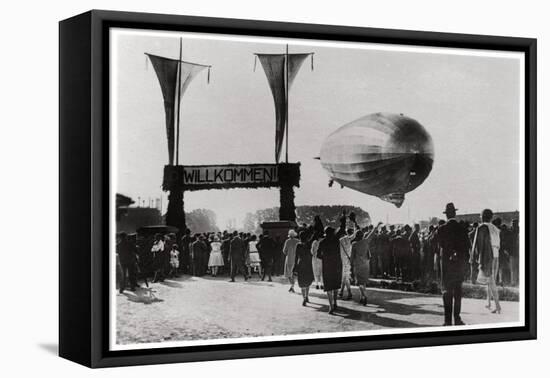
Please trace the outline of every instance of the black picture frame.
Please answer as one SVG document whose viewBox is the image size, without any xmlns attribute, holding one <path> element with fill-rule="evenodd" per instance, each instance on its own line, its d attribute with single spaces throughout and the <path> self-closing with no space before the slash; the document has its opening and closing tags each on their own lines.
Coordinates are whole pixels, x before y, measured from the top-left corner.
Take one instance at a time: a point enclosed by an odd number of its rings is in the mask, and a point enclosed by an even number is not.
<svg viewBox="0 0 550 378">
<path fill-rule="evenodd" d="M 59 23 L 59 71 L 60 183 L 59 319 L 59 356 L 90 367 L 149 364 L 351 351 L 535 339 L 537 334 L 536 301 L 536 101 L 537 83 L 536 79 L 537 47 L 536 39 L 396 30 L 199 17 L 92 10 Z M 109 258 L 108 222 L 109 206 L 109 64 L 109 45 L 108 30 L 112 27 L 295 38 L 476 49 L 515 51 L 525 53 L 525 172 L 526 214 L 522 221 L 526 231 L 525 288 L 525 326 L 521 327 L 369 336 L 170 348 L 108 351 L 108 286 Z"/>
</svg>

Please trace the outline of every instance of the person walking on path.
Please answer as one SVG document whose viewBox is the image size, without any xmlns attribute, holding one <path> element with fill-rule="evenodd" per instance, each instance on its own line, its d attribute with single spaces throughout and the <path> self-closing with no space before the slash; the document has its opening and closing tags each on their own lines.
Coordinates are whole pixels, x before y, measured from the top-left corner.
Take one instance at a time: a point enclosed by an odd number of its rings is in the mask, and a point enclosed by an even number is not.
<svg viewBox="0 0 550 378">
<path fill-rule="evenodd" d="M 314 278 L 312 263 L 312 257 L 308 243 L 308 235 L 306 231 L 301 231 L 299 236 L 300 240 L 296 247 L 296 253 L 294 271 L 297 274 L 298 284 L 301 289 L 303 300 L 302 306 L 306 306 L 309 301 L 309 290 Z"/>
<path fill-rule="evenodd" d="M 340 249 L 342 265 L 342 280 L 339 295 L 340 298 L 343 298 L 344 289 L 347 289 L 348 294 L 345 299 L 348 300 L 352 299 L 351 286 L 351 242 L 354 238 L 354 230 L 350 228 L 347 231 L 347 235 L 340 238 Z"/>
<path fill-rule="evenodd" d="M 467 230 L 455 219 L 457 210 L 453 203 L 448 203 L 444 212 L 447 218 L 447 222 L 438 230 L 438 240 L 440 247 L 442 293 L 444 308 L 444 326 L 450 326 L 454 315 L 454 325 L 464 325 L 460 315 L 461 311 L 462 291 L 462 285 L 464 277 L 466 263 L 469 259 L 470 242 L 468 236 Z"/>
<path fill-rule="evenodd" d="M 500 231 L 491 221 L 494 213 L 489 209 L 484 209 L 481 214 L 481 219 L 483 223 L 476 228 L 476 233 L 474 237 L 473 248 L 473 255 L 471 259 L 477 263 L 479 270 L 477 281 L 482 284 L 487 284 L 487 309 L 491 310 L 491 297 L 495 300 L 496 309 L 491 312 L 500 314 L 501 310 L 499 299 L 498 289 L 496 285 L 496 276 L 498 272 L 500 243 Z"/>
<path fill-rule="evenodd" d="M 324 289 L 327 293 L 329 304 L 329 314 L 333 314 L 337 307 L 337 296 L 342 280 L 342 264 L 340 252 L 340 243 L 338 238 L 335 234 L 335 229 L 329 226 L 325 228 L 325 236 L 319 243 L 317 254 L 317 258 L 322 259 L 322 267 L 323 283 Z"/>
<path fill-rule="evenodd" d="M 264 281 L 265 277 L 268 276 L 268 282 L 272 282 L 272 278 L 274 259 L 277 251 L 275 242 L 266 229 L 263 236 L 260 240 L 256 246 L 260 253 L 260 256 L 262 268 L 262 273 L 261 280 Z"/>
<path fill-rule="evenodd" d="M 294 266 L 296 258 L 296 248 L 299 242 L 296 232 L 293 230 L 289 230 L 288 234 L 288 238 L 285 242 L 283 248 L 283 254 L 285 255 L 284 276 L 289 280 L 290 286 L 289 292 L 295 293 L 294 287 L 295 283 L 294 276 Z"/>
</svg>

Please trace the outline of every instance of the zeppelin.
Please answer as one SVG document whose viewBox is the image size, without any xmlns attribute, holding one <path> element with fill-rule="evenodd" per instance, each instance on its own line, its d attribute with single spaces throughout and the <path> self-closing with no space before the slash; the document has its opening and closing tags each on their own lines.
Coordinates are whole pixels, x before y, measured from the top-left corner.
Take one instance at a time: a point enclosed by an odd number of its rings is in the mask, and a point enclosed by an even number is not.
<svg viewBox="0 0 550 378">
<path fill-rule="evenodd" d="M 345 187 L 376 197 L 394 204 L 398 209 L 404 203 L 405 193 L 411 192 L 422 184 L 431 172 L 434 160 L 434 148 L 432 138 L 423 126 L 415 120 L 401 114 L 385 113 L 374 113 L 358 119 L 341 127 L 327 137 L 321 147 L 320 160 L 323 167 L 328 173 L 330 178 L 329 187 L 335 181 Z"/>
</svg>

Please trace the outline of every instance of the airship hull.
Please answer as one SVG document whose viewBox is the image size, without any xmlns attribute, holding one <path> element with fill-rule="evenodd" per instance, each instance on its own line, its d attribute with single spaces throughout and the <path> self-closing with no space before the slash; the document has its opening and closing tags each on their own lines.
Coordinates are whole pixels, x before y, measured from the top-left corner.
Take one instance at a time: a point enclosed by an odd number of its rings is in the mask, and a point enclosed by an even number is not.
<svg viewBox="0 0 550 378">
<path fill-rule="evenodd" d="M 344 186 L 366 194 L 372 195 L 394 204 L 399 207 L 403 204 L 405 194 L 415 189 L 423 183 L 430 173 L 433 165 L 434 157 L 434 150 L 432 138 L 421 124 L 414 119 L 397 114 L 387 113 L 375 113 L 361 118 L 343 126 L 327 137 L 321 148 L 320 158 L 322 166 L 328 173 L 331 179 Z"/>
</svg>

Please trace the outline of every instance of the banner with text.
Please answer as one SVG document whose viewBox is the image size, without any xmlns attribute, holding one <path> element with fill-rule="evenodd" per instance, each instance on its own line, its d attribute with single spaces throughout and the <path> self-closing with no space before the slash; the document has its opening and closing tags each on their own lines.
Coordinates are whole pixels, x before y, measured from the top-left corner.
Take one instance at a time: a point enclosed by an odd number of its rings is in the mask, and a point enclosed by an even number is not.
<svg viewBox="0 0 550 378">
<path fill-rule="evenodd" d="M 292 165 L 293 170 L 299 171 L 299 163 L 293 164 L 247 164 L 243 165 L 233 164 L 223 165 L 169 166 L 165 166 L 163 187 L 165 191 L 174 188 L 180 188 L 188 191 L 208 189 L 247 188 L 260 188 L 279 187 L 281 184 L 281 169 L 285 171 Z M 291 185 L 297 185 L 298 178 L 292 180 Z"/>
</svg>

